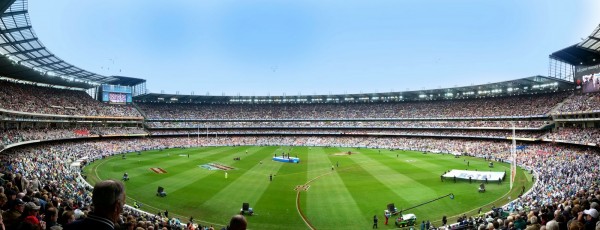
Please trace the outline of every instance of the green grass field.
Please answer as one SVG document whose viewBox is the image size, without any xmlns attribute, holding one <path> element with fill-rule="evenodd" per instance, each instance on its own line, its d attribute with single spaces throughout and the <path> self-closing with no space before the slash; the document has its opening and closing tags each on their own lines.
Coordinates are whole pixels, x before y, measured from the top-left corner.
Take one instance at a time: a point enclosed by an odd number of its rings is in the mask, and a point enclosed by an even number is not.
<svg viewBox="0 0 600 230">
<path fill-rule="evenodd" d="M 452 193 L 456 196 L 453 200 L 447 197 L 405 212 L 416 214 L 419 223 L 423 220 L 431 220 L 437 227 L 443 215 L 447 215 L 450 223 L 456 220 L 454 216 L 463 214 L 472 215 L 482 206 L 484 211 L 489 211 L 492 205 L 499 206 L 507 202 L 509 196 L 515 199 L 524 184 L 528 189 L 531 185 L 531 176 L 519 168 L 513 191 L 509 191 L 509 183 L 490 183 L 485 193 L 477 192 L 478 182 L 460 181 L 456 184 L 452 180 L 440 181 L 440 175 L 450 169 L 489 170 L 488 163 L 481 159 L 468 157 L 455 158 L 448 154 L 423 154 L 419 152 L 370 149 L 306 147 L 275 147 L 243 146 L 239 147 L 212 147 L 148 151 L 141 154 L 129 153 L 126 159 L 117 156 L 94 162 L 84 170 L 91 185 L 100 179 L 113 179 L 120 180 L 124 172 L 128 173 L 131 179 L 125 183 L 127 188 L 128 204 L 133 204 L 134 200 L 143 203 L 142 209 L 151 213 L 168 210 L 171 216 L 179 217 L 185 223 L 192 215 L 197 222 L 223 227 L 234 214 L 238 213 L 243 202 L 249 202 L 256 215 L 248 217 L 249 229 L 309 229 L 298 211 L 303 213 L 309 223 L 317 229 L 363 229 L 371 227 L 373 215 L 378 215 L 380 228 L 387 229 L 395 228 L 392 218 L 388 226 L 384 226 L 384 210 L 388 203 L 394 203 L 398 209 L 404 209 Z M 291 150 L 291 155 L 301 157 L 301 163 L 296 164 L 271 161 L 273 155 Z M 218 163 L 232 167 L 226 180 L 225 171 L 205 169 L 199 166 L 208 163 Z M 162 198 L 156 196 L 157 186 L 164 186 L 169 196 Z M 496 163 L 493 171 L 509 171 L 509 164 Z M 299 185 L 309 185 L 308 190 L 299 192 L 294 189 Z M 168 173 L 156 174 L 151 168 L 163 168 Z M 269 181 L 269 174 L 274 174 L 273 181 Z M 240 157 L 241 161 L 234 161 L 233 157 Z M 350 150 L 352 155 L 343 155 Z"/>
</svg>

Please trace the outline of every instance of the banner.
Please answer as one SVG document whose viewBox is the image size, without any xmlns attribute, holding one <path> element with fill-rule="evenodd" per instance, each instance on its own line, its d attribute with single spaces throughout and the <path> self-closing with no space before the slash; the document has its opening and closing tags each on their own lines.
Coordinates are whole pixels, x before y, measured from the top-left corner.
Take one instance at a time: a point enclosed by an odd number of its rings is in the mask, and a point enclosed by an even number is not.
<svg viewBox="0 0 600 230">
<path fill-rule="evenodd" d="M 481 181 L 485 181 L 486 179 L 491 182 L 504 178 L 506 172 L 502 172 L 480 171 L 458 170 L 451 170 L 451 171 L 443 175 L 444 178 L 452 178 L 456 177 L 458 179 L 464 179 L 468 180 L 470 177 L 472 180 Z"/>
</svg>

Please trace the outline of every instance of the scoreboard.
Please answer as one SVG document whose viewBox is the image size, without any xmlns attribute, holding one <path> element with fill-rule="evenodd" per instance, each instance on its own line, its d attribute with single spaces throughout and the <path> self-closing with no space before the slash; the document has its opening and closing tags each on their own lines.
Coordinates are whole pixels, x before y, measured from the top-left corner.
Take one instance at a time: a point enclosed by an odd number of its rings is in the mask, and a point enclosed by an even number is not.
<svg viewBox="0 0 600 230">
<path fill-rule="evenodd" d="M 111 85 L 106 84 L 102 85 L 99 92 L 101 96 L 102 102 L 107 102 L 113 104 L 122 104 L 131 103 L 132 101 L 132 91 L 131 87 L 127 86 Z"/>
</svg>

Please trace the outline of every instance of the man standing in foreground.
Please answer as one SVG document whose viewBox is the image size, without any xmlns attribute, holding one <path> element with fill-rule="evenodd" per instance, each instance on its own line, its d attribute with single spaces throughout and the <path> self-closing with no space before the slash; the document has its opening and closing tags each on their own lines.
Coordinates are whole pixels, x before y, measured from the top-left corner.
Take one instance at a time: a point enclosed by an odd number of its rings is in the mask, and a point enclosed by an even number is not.
<svg viewBox="0 0 600 230">
<path fill-rule="evenodd" d="M 86 218 L 75 221 L 65 226 L 65 230 L 85 229 L 88 230 L 111 230 L 115 229 L 115 224 L 118 224 L 120 216 L 123 212 L 126 197 L 125 190 L 123 183 L 119 181 L 109 180 L 96 183 L 92 194 L 93 212 Z"/>
</svg>

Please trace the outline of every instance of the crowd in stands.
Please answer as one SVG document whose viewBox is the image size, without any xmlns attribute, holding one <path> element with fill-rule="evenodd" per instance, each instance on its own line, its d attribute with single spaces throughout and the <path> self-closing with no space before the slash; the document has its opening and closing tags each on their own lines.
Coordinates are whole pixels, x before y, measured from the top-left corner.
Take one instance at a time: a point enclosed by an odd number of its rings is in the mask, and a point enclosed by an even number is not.
<svg viewBox="0 0 600 230">
<path fill-rule="evenodd" d="M 2 140 L 1 144 L 5 146 L 16 143 L 37 140 L 53 140 L 74 138 L 83 137 L 90 137 L 102 135 L 113 135 L 136 134 L 144 134 L 147 132 L 143 129 L 138 127 L 126 127 L 128 128 L 120 127 L 85 127 L 83 128 L 52 128 L 30 129 L 12 129 L 0 130 L 0 136 Z"/>
<path fill-rule="evenodd" d="M 555 131 L 547 133 L 544 138 L 553 140 L 558 141 L 565 141 L 573 143 L 583 143 L 600 144 L 600 129 L 596 128 L 590 128 L 568 127 L 558 127 Z"/>
<path fill-rule="evenodd" d="M 147 133 L 145 129 L 138 127 L 93 127 L 89 129 L 91 134 L 96 134 L 105 136 L 108 135 L 116 135 L 137 134 L 145 134 Z"/>
<path fill-rule="evenodd" d="M 587 111 L 600 110 L 600 93 L 582 93 L 580 94 L 574 94 L 567 98 L 557 111 L 560 112 L 576 112 Z"/>
<path fill-rule="evenodd" d="M 60 115 L 87 116 L 103 116 L 126 117 L 141 117 L 141 114 L 133 107 L 129 105 L 110 105 L 102 103 L 94 99 L 84 91 L 53 88 L 38 86 L 30 84 L 21 84 L 0 80 L 0 108 L 11 111 L 25 112 L 30 113 Z"/>
<path fill-rule="evenodd" d="M 219 129 L 203 130 L 190 129 L 186 130 L 150 130 L 151 135 L 189 135 L 193 136 L 200 135 L 239 135 L 244 134 L 248 135 L 257 134 L 271 134 L 275 135 L 284 134 L 320 134 L 343 135 L 389 135 L 414 136 L 468 137 L 498 138 L 505 139 L 512 136 L 512 131 L 506 130 L 433 130 L 411 129 Z M 544 134 L 544 131 L 516 131 L 516 138 L 538 138 Z"/>
<path fill-rule="evenodd" d="M 282 128 L 293 127 L 312 127 L 319 128 L 342 127 L 350 127 L 373 128 L 383 127 L 390 128 L 496 128 L 512 129 L 513 125 L 510 121 L 463 120 L 455 121 L 420 121 L 415 121 L 228 121 L 218 122 L 214 121 L 210 122 L 146 122 L 149 128 L 228 128 L 251 127 L 257 128 L 266 127 L 278 127 Z M 514 126 L 518 129 L 523 128 L 538 129 L 546 125 L 550 124 L 550 121 L 544 120 L 521 120 L 514 122 Z"/>
<path fill-rule="evenodd" d="M 180 104 L 158 103 L 143 103 L 137 104 L 146 115 L 148 119 L 346 119 L 369 118 L 433 118 L 466 117 L 520 116 L 528 116 L 543 115 L 549 112 L 558 103 L 565 99 L 570 93 L 563 92 L 561 93 L 527 95 L 478 99 L 407 102 L 381 103 L 327 103 L 297 104 Z"/>
<path fill-rule="evenodd" d="M 504 138 L 512 136 L 512 122 L 500 120 L 443 120 L 455 117 L 537 116 L 553 111 L 564 112 L 584 111 L 600 109 L 600 94 L 553 93 L 477 99 L 382 103 L 253 104 L 188 104 L 144 103 L 138 105 L 149 119 L 230 119 L 225 121 L 152 121 L 147 123 L 152 135 L 198 135 L 192 138 L 160 137 L 148 138 L 81 140 L 20 146 L 7 149 L 0 156 L 0 207 L 5 227 L 10 230 L 27 222 L 17 209 L 22 204 L 28 212 L 37 207 L 49 216 L 56 212 L 58 219 L 44 219 L 47 229 L 55 224 L 65 225 L 75 219 L 84 218 L 91 210 L 91 189 L 77 180 L 79 168 L 70 166 L 77 159 L 87 158 L 86 162 L 125 152 L 192 146 L 261 145 L 355 147 L 400 149 L 446 153 L 458 153 L 500 160 L 509 160 L 510 141 L 461 138 L 438 138 L 443 137 L 469 137 Z M 544 225 L 548 229 L 577 229 L 578 224 L 589 230 L 592 222 L 598 221 L 598 216 L 589 220 L 579 214 L 585 210 L 597 210 L 600 197 L 600 156 L 596 148 L 580 147 L 550 143 L 520 143 L 526 147 L 519 151 L 517 161 L 520 166 L 535 171 L 536 186 L 501 210 L 510 213 L 507 218 L 495 213 L 476 217 L 459 217 L 453 226 L 483 229 L 521 229 Z M 141 117 L 140 112 L 128 105 L 107 105 L 94 100 L 85 92 L 0 81 L 0 108 L 12 111 L 42 114 L 92 116 Z M 144 134 L 143 128 L 103 127 L 83 128 L 33 128 L 0 130 L 1 146 L 33 140 L 49 140 L 106 135 Z M 174 229 L 186 220 L 144 213 L 128 207 L 120 219 L 120 224 L 131 229 Z M 517 138 L 543 138 L 575 142 L 600 143 L 600 135 L 597 129 L 569 127 L 552 131 L 517 131 Z M 435 118 L 441 121 L 339 121 L 345 119 L 383 119 L 387 118 Z M 545 120 L 522 120 L 514 124 L 519 128 L 541 128 L 549 123 Z M 271 119 L 297 119 L 297 121 L 268 121 Z M 263 121 L 232 121 L 242 119 L 254 119 Z M 341 127 L 354 127 L 367 129 L 345 129 Z M 333 134 L 315 136 L 309 134 Z"/>
<path fill-rule="evenodd" d="M 129 152 L 160 148 L 167 148 L 202 145 L 268 145 L 373 147 L 396 149 L 408 149 L 435 152 L 460 153 L 489 158 L 508 160 L 510 142 L 460 139 L 392 137 L 337 137 L 295 136 L 276 137 L 242 136 L 240 137 L 161 138 L 121 139 L 67 142 L 56 144 L 44 144 L 8 149 L 6 154 L 0 155 L 3 191 L 8 201 L 2 204 L 4 213 L 8 213 L 13 206 L 19 203 L 17 196 L 24 202 L 33 202 L 44 210 L 54 207 L 58 210 L 59 216 L 67 215 L 63 224 L 75 218 L 83 218 L 90 209 L 90 189 L 76 180 L 77 169 L 73 171 L 70 165 L 74 160 L 86 157 L 91 161 L 123 152 Z M 506 229 L 524 229 L 528 221 L 533 225 L 532 216 L 536 216 L 538 223 L 549 224 L 554 217 L 560 225 L 567 224 L 568 220 L 578 216 L 578 211 L 589 210 L 600 197 L 599 183 L 600 175 L 600 156 L 596 149 L 548 143 L 544 144 L 528 144 L 524 149 L 519 150 L 517 162 L 523 167 L 535 171 L 535 179 L 539 182 L 528 193 L 507 205 L 503 211 L 513 213 L 507 218 L 495 219 L 491 216 L 483 218 L 459 218 L 459 222 L 476 226 L 483 224 L 498 224 Z M 139 227 L 143 229 L 155 229 L 170 225 L 172 219 L 141 213 L 128 208 L 121 219 L 123 225 Z M 7 214 L 3 214 L 5 226 L 18 223 Z M 554 210 L 561 210 L 559 219 L 554 215 Z M 584 219 L 580 224 L 587 225 Z"/>
</svg>

